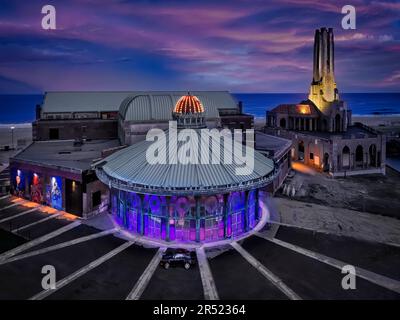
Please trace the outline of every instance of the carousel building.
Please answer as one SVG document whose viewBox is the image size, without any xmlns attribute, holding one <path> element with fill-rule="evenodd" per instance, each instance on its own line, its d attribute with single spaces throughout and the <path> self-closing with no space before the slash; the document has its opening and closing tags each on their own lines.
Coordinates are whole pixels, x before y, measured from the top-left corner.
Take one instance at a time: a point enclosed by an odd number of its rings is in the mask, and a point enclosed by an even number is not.
<svg viewBox="0 0 400 320">
<path fill-rule="evenodd" d="M 117 223 L 130 232 L 136 234 L 159 240 L 178 242 L 206 242 L 238 237 L 255 227 L 260 220 L 262 214 L 259 200 L 260 194 L 273 180 L 276 174 L 276 168 L 273 160 L 254 150 L 254 169 L 248 175 L 238 175 L 235 170 L 239 162 L 236 152 L 230 150 L 232 158 L 231 163 L 224 163 L 223 159 L 217 163 L 211 161 L 206 163 L 200 159 L 203 149 L 195 156 L 198 161 L 185 164 L 181 161 L 162 163 L 150 163 L 145 154 L 153 142 L 144 140 L 125 148 L 97 162 L 93 166 L 99 179 L 110 188 L 111 212 Z M 184 142 L 178 140 L 177 145 L 178 150 L 185 143 L 189 150 L 198 150 L 198 144 L 207 146 L 210 158 L 218 151 L 222 156 L 226 146 L 224 139 L 220 139 L 218 147 L 213 139 L 205 138 L 201 133 L 206 127 L 205 110 L 200 100 L 195 96 L 188 94 L 179 99 L 171 113 L 177 125 L 176 132 L 191 129 L 192 139 Z M 165 151 L 169 157 L 171 139 L 166 139 Z M 246 145 L 240 144 L 240 152 L 245 151 Z M 164 134 L 169 134 L 172 129 L 167 129 Z"/>
</svg>

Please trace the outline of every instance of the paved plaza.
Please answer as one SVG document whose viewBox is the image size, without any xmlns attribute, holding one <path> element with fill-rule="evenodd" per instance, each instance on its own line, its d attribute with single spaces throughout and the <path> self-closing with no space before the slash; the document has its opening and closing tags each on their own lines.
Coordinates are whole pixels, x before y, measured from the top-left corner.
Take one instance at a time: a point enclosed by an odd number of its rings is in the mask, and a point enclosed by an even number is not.
<svg viewBox="0 0 400 320">
<path fill-rule="evenodd" d="M 315 232 L 294 227 L 280 226 L 274 237 L 261 231 L 243 240 L 226 245 L 217 254 L 213 248 L 197 248 L 198 264 L 189 270 L 182 268 L 162 269 L 159 264 L 163 249 L 146 247 L 132 240 L 123 239 L 116 227 L 101 231 L 67 214 L 9 196 L 2 196 L 0 200 L 0 280 L 0 299 L 400 299 L 400 247 L 364 241 L 341 236 Z M 355 265 L 357 271 L 356 290 L 343 290 L 341 286 L 342 277 L 341 266 L 347 264 Z M 41 284 L 43 276 L 41 270 L 44 265 L 55 266 L 57 285 L 55 290 L 43 290 Z"/>
</svg>

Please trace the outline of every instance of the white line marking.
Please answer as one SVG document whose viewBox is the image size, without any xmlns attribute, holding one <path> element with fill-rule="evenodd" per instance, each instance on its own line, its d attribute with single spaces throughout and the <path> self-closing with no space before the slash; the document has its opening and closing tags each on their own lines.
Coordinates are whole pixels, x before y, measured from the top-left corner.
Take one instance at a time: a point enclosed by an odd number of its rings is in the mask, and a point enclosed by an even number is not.
<svg viewBox="0 0 400 320">
<path fill-rule="evenodd" d="M 234 248 L 255 268 L 266 278 L 270 281 L 282 292 L 289 298 L 293 300 L 302 300 L 300 296 L 298 295 L 291 289 L 278 277 L 274 274 L 256 259 L 242 247 L 236 242 L 232 242 L 231 245 Z"/>
<path fill-rule="evenodd" d="M 24 211 L 18 214 L 5 218 L 1 220 L 0 219 L 0 223 L 2 223 L 16 218 L 27 214 L 40 209 L 42 207 L 41 205 L 32 209 L 30 209 L 26 211 Z"/>
<path fill-rule="evenodd" d="M 146 288 L 159 264 L 163 254 L 166 249 L 167 248 L 159 248 L 158 250 L 140 277 L 131 291 L 126 298 L 126 300 L 137 300 L 139 299 Z"/>
<path fill-rule="evenodd" d="M 82 223 L 79 221 L 75 221 L 71 223 L 52 232 L 28 242 L 1 254 L 0 255 L 0 262 L 6 260 L 11 257 L 16 255 L 21 252 L 26 250 L 32 247 L 48 240 L 59 235 L 76 227 Z"/>
<path fill-rule="evenodd" d="M 27 202 L 27 200 L 20 199 L 19 198 L 16 202 L 5 207 L 1 208 L 0 207 L 0 211 L 10 208 L 14 207 L 18 205 L 22 205 L 22 204 Z"/>
<path fill-rule="evenodd" d="M 1 200 L 11 197 L 11 195 L 7 195 L 0 197 L 0 201 Z"/>
<path fill-rule="evenodd" d="M 275 238 L 271 239 L 260 234 L 255 234 L 258 236 L 266 240 L 311 258 L 339 269 L 342 270 L 342 266 L 350 264 L 345 262 L 311 251 L 281 240 Z M 395 280 L 367 270 L 355 266 L 356 276 L 357 276 L 375 284 L 400 294 L 400 281 Z"/>
<path fill-rule="evenodd" d="M 21 260 L 30 257 L 46 253 L 57 250 L 74 245 L 91 240 L 111 234 L 113 234 L 119 230 L 115 228 L 116 229 L 111 229 L 100 232 L 90 235 L 81 237 L 68 241 L 60 243 L 55 245 L 32 251 L 12 257 L 4 261 L 0 261 L 0 265 L 6 264 L 15 261 Z"/>
<path fill-rule="evenodd" d="M 209 264 L 205 253 L 204 248 L 201 247 L 196 249 L 197 258 L 203 287 L 204 298 L 207 300 L 219 300 L 219 296 Z"/>
<path fill-rule="evenodd" d="M 52 214 L 47 217 L 23 226 L 12 230 L 11 232 L 15 233 L 19 233 L 18 232 L 26 229 L 36 225 L 58 217 L 64 214 L 65 213 L 59 212 L 58 213 Z"/>
<path fill-rule="evenodd" d="M 310 227 L 296 225 L 279 222 L 272 222 L 272 221 L 268 223 L 271 224 L 292 228 L 296 228 L 301 230 L 312 231 L 310 232 L 332 235 L 347 237 L 351 237 L 351 235 L 340 235 L 334 232 L 333 231 L 320 229 L 316 230 Z M 396 247 L 400 247 L 400 244 L 388 241 L 384 241 L 382 242 L 378 242 L 378 243 L 386 245 L 388 245 Z M 355 238 L 358 240 L 365 241 L 369 241 L 369 240 L 361 238 Z"/>
<path fill-rule="evenodd" d="M 104 255 L 97 259 L 93 261 L 89 264 L 81 268 L 75 272 L 59 281 L 56 284 L 56 288 L 54 289 L 44 290 L 30 298 L 29 300 L 41 300 L 47 297 L 66 285 L 82 276 L 93 269 L 110 259 L 122 251 L 131 246 L 135 242 L 128 241 Z"/>
</svg>

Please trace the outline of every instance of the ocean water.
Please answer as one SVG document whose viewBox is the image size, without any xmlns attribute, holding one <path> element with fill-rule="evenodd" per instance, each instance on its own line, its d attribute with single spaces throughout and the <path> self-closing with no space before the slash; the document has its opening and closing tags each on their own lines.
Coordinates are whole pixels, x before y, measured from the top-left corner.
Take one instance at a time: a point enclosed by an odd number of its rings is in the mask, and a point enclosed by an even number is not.
<svg viewBox="0 0 400 320">
<path fill-rule="evenodd" d="M 400 114 L 400 92 L 398 93 L 341 93 L 339 97 L 347 102 L 348 108 L 352 110 L 353 115 L 377 115 Z M 266 94 L 262 93 L 258 94 L 236 93 L 235 96 L 238 101 L 242 101 L 243 103 L 244 112 L 252 114 L 258 117 L 265 117 L 265 111 L 273 109 L 276 106 L 280 104 L 291 103 L 298 103 L 307 98 L 307 94 L 300 93 L 274 94 Z"/>
<path fill-rule="evenodd" d="M 35 115 L 36 105 L 42 103 L 43 99 L 43 95 L 0 95 L 0 124 L 15 124 L 22 123 L 31 122 L 35 119 Z"/>
<path fill-rule="evenodd" d="M 377 114 L 375 115 L 396 114 L 400 114 L 400 92 L 398 93 L 342 93 L 340 97 L 346 101 L 353 114 L 360 115 Z M 43 102 L 43 95 L 0 95 L 0 124 L 21 123 L 33 122 L 35 116 L 35 106 Z M 275 94 L 267 93 L 233 93 L 237 100 L 243 102 L 244 112 L 252 114 L 258 117 L 265 117 L 265 111 L 273 108 L 279 104 L 286 103 L 298 103 L 306 98 L 308 94 L 302 93 L 279 93 Z"/>
</svg>

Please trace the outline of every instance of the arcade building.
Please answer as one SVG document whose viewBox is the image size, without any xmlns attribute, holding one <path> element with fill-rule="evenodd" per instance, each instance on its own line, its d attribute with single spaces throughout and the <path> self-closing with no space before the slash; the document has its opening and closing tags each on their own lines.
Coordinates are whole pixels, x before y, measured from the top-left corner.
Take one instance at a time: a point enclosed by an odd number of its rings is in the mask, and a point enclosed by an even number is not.
<svg viewBox="0 0 400 320">
<path fill-rule="evenodd" d="M 227 91 L 195 91 L 190 94 L 180 91 L 140 91 L 130 92 L 47 92 L 43 104 L 37 107 L 37 118 L 33 124 L 34 141 L 10 160 L 12 194 L 68 212 L 84 219 L 88 219 L 102 212 L 109 212 L 119 224 L 129 232 L 156 239 L 174 242 L 185 241 L 204 242 L 237 237 L 254 228 L 260 220 L 264 206 L 260 196 L 272 194 L 280 187 L 290 168 L 291 141 L 260 132 L 255 134 L 255 147 L 254 170 L 252 174 L 241 176 L 233 174 L 234 166 L 222 164 L 170 165 L 160 166 L 147 164 L 145 151 L 150 142 L 145 141 L 146 134 L 152 127 L 167 131 L 171 120 L 178 121 L 178 129 L 191 128 L 199 131 L 203 128 L 216 129 L 253 129 L 254 117 L 242 112 L 242 105 Z M 208 142 L 211 155 L 215 146 Z M 221 141 L 220 152 L 224 151 L 224 145 Z"/>
</svg>

